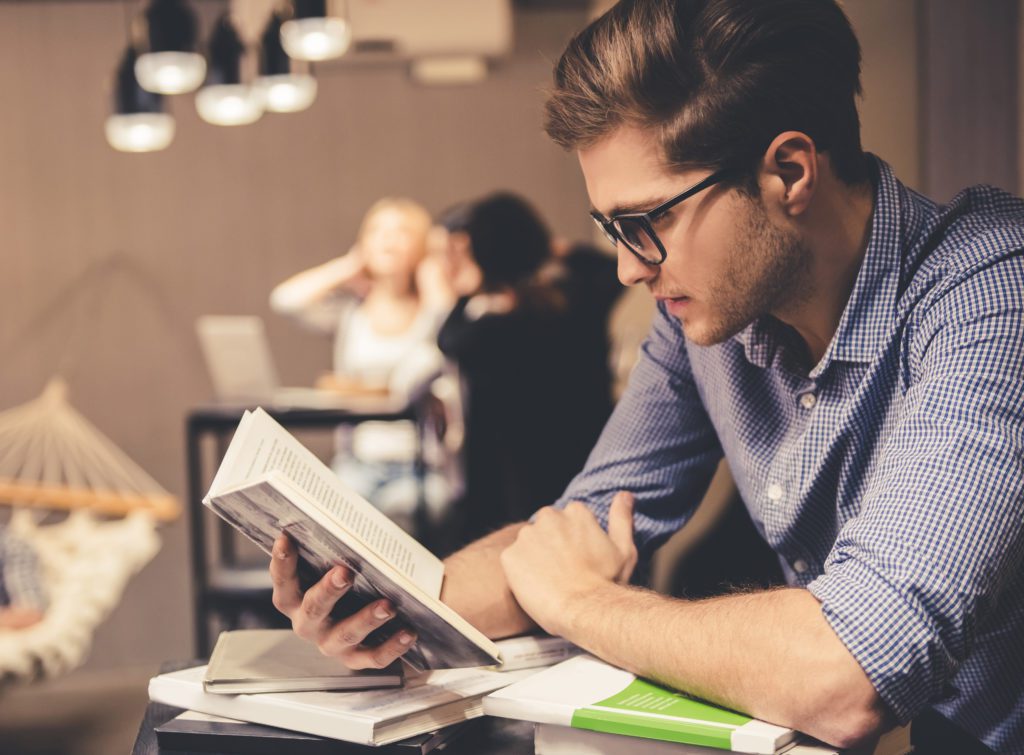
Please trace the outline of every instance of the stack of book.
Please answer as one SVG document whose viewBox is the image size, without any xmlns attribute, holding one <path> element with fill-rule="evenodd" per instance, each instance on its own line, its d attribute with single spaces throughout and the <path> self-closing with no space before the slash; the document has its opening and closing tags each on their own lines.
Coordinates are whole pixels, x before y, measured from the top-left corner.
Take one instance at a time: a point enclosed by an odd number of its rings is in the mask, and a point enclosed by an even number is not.
<svg viewBox="0 0 1024 755">
<path fill-rule="evenodd" d="M 209 664 L 158 675 L 149 682 L 149 699 L 191 712 L 156 730 L 161 745 L 172 749 L 199 750 L 201 742 L 267 738 L 267 732 L 244 727 L 242 722 L 307 734 L 306 741 L 320 737 L 365 745 L 381 746 L 397 743 L 406 748 L 414 744 L 425 752 L 448 741 L 454 732 L 442 734 L 438 730 L 481 716 L 483 695 L 528 677 L 550 659 L 564 657 L 574 649 L 562 640 L 548 637 L 519 637 L 497 643 L 510 668 L 482 667 L 404 673 L 400 662 L 384 670 L 349 671 L 288 630 L 244 630 L 221 633 Z"/>
</svg>

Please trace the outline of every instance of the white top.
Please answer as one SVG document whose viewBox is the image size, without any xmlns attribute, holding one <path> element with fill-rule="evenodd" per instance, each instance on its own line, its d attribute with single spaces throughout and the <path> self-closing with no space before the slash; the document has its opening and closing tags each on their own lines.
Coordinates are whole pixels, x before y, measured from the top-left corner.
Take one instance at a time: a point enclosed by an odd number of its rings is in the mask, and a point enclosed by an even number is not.
<svg viewBox="0 0 1024 755">
<path fill-rule="evenodd" d="M 444 360 L 436 344 L 440 318 L 438 313 L 422 308 L 415 320 L 403 333 L 391 335 L 377 334 L 363 309 L 355 301 L 343 309 L 338 320 L 334 351 L 334 368 L 337 373 L 355 378 L 368 385 L 386 386 L 392 396 L 412 397 L 414 393 L 440 372 Z M 364 422 L 347 432 L 344 427 L 338 436 L 339 453 L 347 448 L 356 459 L 366 462 L 408 462 L 415 458 L 417 440 L 415 426 L 410 422 Z"/>
</svg>

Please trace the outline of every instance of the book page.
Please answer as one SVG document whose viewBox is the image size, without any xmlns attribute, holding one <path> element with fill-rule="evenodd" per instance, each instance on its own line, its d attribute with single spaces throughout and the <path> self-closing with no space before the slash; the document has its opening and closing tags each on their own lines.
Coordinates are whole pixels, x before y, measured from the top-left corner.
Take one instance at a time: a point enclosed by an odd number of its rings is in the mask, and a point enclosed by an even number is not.
<svg viewBox="0 0 1024 755">
<path fill-rule="evenodd" d="M 307 449 L 262 409 L 246 413 L 230 445 L 207 498 L 272 471 L 279 473 L 304 492 L 334 520 L 431 597 L 439 598 L 443 576 L 443 563 L 375 507 L 344 484 L 332 470 Z"/>
</svg>

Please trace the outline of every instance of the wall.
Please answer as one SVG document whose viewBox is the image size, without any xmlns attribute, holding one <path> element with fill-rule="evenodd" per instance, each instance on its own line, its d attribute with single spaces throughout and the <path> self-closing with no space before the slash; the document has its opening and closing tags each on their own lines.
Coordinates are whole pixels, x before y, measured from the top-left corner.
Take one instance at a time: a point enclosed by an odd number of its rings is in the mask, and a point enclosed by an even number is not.
<svg viewBox="0 0 1024 755">
<path fill-rule="evenodd" d="M 862 99 L 860 105 L 863 147 L 889 162 L 900 179 L 913 188 L 921 188 L 918 85 L 917 12 L 915 3 L 908 0 L 847 0 L 843 6 L 859 39 L 862 50 Z"/>
</svg>

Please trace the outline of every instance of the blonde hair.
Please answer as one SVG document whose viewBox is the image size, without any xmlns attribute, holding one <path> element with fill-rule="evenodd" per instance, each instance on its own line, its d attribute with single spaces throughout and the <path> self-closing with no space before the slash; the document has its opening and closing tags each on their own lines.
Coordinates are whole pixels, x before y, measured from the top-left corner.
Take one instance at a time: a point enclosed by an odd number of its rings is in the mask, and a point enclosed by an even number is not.
<svg viewBox="0 0 1024 755">
<path fill-rule="evenodd" d="M 379 213 L 389 210 L 395 210 L 421 225 L 425 244 L 427 233 L 432 225 L 432 217 L 423 205 L 411 199 L 400 197 L 384 197 L 374 202 L 368 209 L 364 215 L 360 225 L 357 238 L 361 241 L 373 219 Z"/>
</svg>

